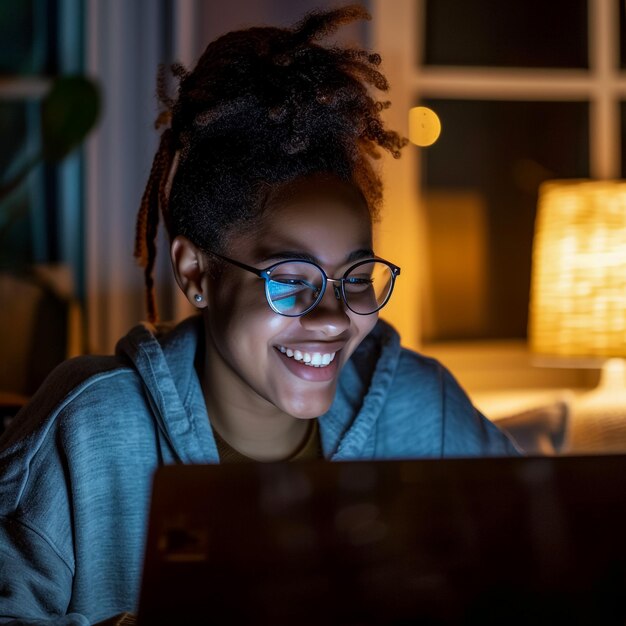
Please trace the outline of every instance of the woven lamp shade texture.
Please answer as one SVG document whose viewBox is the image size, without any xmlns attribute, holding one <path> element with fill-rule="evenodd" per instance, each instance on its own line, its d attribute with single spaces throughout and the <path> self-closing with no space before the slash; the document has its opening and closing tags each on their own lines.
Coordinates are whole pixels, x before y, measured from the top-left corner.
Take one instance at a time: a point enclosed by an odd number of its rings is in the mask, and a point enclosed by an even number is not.
<svg viewBox="0 0 626 626">
<path fill-rule="evenodd" d="M 626 181 L 549 181 L 540 188 L 534 243 L 529 319 L 529 337 L 531 349 L 539 354 L 574 357 L 626 357 Z"/>
</svg>

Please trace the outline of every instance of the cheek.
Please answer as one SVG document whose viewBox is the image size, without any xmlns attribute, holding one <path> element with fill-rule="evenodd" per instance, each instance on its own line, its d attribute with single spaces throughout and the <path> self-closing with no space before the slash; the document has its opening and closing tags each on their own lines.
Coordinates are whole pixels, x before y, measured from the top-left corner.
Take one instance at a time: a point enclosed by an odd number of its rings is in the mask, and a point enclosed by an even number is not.
<svg viewBox="0 0 626 626">
<path fill-rule="evenodd" d="M 342 364 L 346 363 L 363 340 L 373 329 L 378 319 L 378 314 L 375 314 L 367 316 L 361 316 L 351 313 L 350 312 L 351 323 L 353 330 L 352 337 L 345 351 L 345 355 Z"/>
<path fill-rule="evenodd" d="M 241 280 L 245 278 L 242 271 L 235 272 L 223 271 L 220 276 L 208 285 L 208 294 L 209 316 L 215 326 L 225 329 L 234 324 L 240 323 L 242 318 L 247 314 L 252 315 L 257 315 L 262 312 L 264 303 L 262 285 L 253 280 Z"/>
<path fill-rule="evenodd" d="M 286 319 L 275 314 L 269 307 L 266 301 L 262 283 L 243 284 L 230 281 L 222 284 L 211 293 L 209 299 L 209 321 L 215 342 L 233 354 L 238 354 L 243 358 L 253 354 L 257 355 L 266 348 L 270 338 L 280 331 Z"/>
<path fill-rule="evenodd" d="M 378 313 L 370 315 L 365 316 L 353 315 L 353 322 L 357 330 L 357 335 L 359 339 L 359 343 L 370 333 L 376 324 L 378 320 Z"/>
</svg>

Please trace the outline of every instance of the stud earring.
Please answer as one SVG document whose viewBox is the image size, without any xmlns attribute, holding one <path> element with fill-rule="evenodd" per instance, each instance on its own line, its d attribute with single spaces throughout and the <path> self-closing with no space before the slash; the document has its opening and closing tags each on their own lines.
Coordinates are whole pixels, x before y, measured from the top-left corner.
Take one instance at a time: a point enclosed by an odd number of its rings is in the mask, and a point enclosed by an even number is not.
<svg viewBox="0 0 626 626">
<path fill-rule="evenodd" d="M 195 294 L 194 296 L 194 300 L 199 303 L 203 301 L 203 296 L 200 294 Z"/>
</svg>

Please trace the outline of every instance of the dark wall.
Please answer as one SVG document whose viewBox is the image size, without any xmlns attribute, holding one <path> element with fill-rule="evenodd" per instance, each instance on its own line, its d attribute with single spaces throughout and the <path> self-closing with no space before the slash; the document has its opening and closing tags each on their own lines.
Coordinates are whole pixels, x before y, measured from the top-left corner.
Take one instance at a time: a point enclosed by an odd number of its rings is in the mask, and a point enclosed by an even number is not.
<svg viewBox="0 0 626 626">
<path fill-rule="evenodd" d="M 231 30 L 260 25 L 289 26 L 300 20 L 303 15 L 311 10 L 332 8 L 349 4 L 349 1 L 340 2 L 329 0 L 238 0 L 222 2 L 202 2 L 199 6 L 199 11 L 201 24 L 198 35 L 198 54 L 202 51 L 208 42 Z M 353 43 L 367 46 L 369 37 L 369 27 L 367 21 L 349 25 L 341 29 L 337 36 L 338 40 L 348 43 Z M 371 10 L 369 0 L 362 0 L 358 3 Z"/>
</svg>

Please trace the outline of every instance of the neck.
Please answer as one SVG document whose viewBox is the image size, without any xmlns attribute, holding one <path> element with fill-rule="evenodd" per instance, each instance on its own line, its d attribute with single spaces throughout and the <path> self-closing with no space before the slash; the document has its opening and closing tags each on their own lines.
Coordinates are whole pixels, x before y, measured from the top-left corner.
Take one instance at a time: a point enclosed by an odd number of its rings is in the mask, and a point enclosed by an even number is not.
<svg viewBox="0 0 626 626">
<path fill-rule="evenodd" d="M 196 364 L 211 425 L 230 446 L 247 457 L 260 461 L 273 461 L 287 458 L 299 447 L 307 433 L 311 422 L 307 419 L 299 419 L 285 413 L 253 391 L 222 358 L 206 331 L 205 336 L 204 354 L 199 354 Z"/>
</svg>

